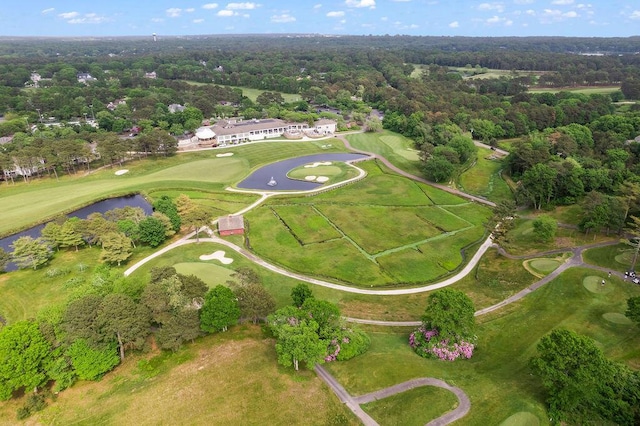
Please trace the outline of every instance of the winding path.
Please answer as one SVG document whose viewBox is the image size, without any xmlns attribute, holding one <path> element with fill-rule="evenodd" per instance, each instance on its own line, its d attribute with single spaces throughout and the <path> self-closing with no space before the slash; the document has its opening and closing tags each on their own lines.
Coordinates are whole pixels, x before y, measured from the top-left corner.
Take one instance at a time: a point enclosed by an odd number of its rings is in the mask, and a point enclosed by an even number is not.
<svg viewBox="0 0 640 426">
<path fill-rule="evenodd" d="M 551 281 L 567 269 L 578 266 L 593 268 L 605 272 L 609 270 L 597 266 L 585 264 L 582 258 L 582 253 L 585 249 L 615 244 L 617 241 L 594 244 L 575 248 L 561 249 L 524 256 L 514 256 L 507 253 L 500 247 L 494 245 L 490 235 L 483 243 L 462 270 L 456 274 L 438 283 L 412 288 L 375 290 L 350 287 L 317 279 L 293 272 L 272 264 L 239 246 L 215 236 L 208 226 L 202 229 L 209 234 L 210 238 L 199 238 L 204 242 L 211 242 L 226 246 L 249 260 L 273 272 L 312 284 L 346 292 L 370 295 L 395 295 L 412 294 L 430 291 L 448 286 L 460 280 L 473 270 L 486 251 L 491 247 L 497 247 L 501 255 L 514 259 L 525 259 L 544 255 L 571 252 L 572 256 L 555 270 L 545 277 L 501 302 L 475 312 L 475 316 L 483 315 L 501 308 L 522 298 Z M 446 425 L 465 416 L 470 409 L 470 401 L 466 394 L 459 388 L 452 386 L 441 380 L 433 378 L 417 378 L 368 394 L 355 397 L 351 396 L 328 371 L 319 365 L 315 365 L 315 372 L 366 426 L 378 425 L 359 405 L 422 386 L 436 386 L 453 392 L 460 402 L 457 408 L 428 423 L 428 426 Z M 493 202 L 432 182 L 399 169 L 382 156 L 353 148 L 342 134 L 337 136 L 348 149 L 377 159 L 394 172 L 408 178 L 437 188 L 449 193 L 489 206 L 496 206 Z M 198 242 L 192 239 L 195 233 L 191 233 L 136 263 L 124 272 L 125 277 L 129 275 L 145 263 L 177 247 Z M 346 317 L 347 321 L 358 323 L 385 326 L 420 326 L 420 321 L 381 321 Z M 247 191 L 228 188 L 230 190 L 260 194 L 260 199 L 235 214 L 242 214 L 256 207 L 270 197 L 283 192 Z M 288 191 L 287 194 L 311 193 L 315 191 Z M 358 168 L 360 175 L 352 180 L 360 180 L 366 172 Z M 323 191 L 346 183 L 341 183 L 322 188 Z M 616 275 L 622 278 L 622 274 L 615 272 Z"/>
</svg>

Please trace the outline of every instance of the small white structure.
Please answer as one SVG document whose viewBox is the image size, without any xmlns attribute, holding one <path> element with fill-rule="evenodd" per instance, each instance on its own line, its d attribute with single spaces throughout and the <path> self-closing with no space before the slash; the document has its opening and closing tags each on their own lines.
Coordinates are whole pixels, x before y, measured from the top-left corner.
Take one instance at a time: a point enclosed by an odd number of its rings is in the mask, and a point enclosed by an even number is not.
<svg viewBox="0 0 640 426">
<path fill-rule="evenodd" d="M 208 127 L 201 127 L 197 129 L 195 134 L 199 142 L 206 142 L 213 141 L 216 137 L 216 133 Z"/>
</svg>

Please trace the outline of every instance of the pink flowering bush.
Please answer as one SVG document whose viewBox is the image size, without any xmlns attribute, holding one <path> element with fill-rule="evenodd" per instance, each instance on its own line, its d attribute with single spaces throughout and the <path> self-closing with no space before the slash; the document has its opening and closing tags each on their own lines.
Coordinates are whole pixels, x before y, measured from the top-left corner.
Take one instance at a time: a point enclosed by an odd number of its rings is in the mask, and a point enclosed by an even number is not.
<svg viewBox="0 0 640 426">
<path fill-rule="evenodd" d="M 438 331 L 435 329 L 430 329 L 422 326 L 410 334 L 409 339 L 409 344 L 417 354 L 425 358 L 434 357 L 442 360 L 453 361 L 461 357 L 468 359 L 472 357 L 475 346 L 473 343 L 461 339 L 458 341 L 453 341 L 450 339 L 437 339 Z"/>
</svg>

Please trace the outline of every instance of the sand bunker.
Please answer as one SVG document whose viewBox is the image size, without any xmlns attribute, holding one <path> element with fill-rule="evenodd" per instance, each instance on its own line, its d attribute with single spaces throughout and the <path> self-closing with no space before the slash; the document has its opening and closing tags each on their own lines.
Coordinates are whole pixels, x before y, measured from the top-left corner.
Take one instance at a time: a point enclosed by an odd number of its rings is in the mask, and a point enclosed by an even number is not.
<svg viewBox="0 0 640 426">
<path fill-rule="evenodd" d="M 329 179 L 329 177 L 324 176 L 320 176 L 316 178 L 316 182 L 323 183 L 327 182 Z"/>
<path fill-rule="evenodd" d="M 315 162 L 311 164 L 308 164 L 303 167 L 307 168 L 314 168 L 320 166 L 327 165 L 331 165 L 332 163 L 327 161 L 325 162 Z"/>
<path fill-rule="evenodd" d="M 235 154 L 231 152 L 228 153 L 225 153 L 217 154 L 216 157 L 227 157 L 232 156 Z"/>
<path fill-rule="evenodd" d="M 318 176 L 312 175 L 308 175 L 310 176 L 305 176 L 305 180 L 308 181 L 315 181 L 317 177 Z"/>
<path fill-rule="evenodd" d="M 115 175 L 119 175 L 118 176 L 128 173 L 129 170 L 125 169 L 121 169 L 123 170 L 119 170 L 115 172 Z"/>
<path fill-rule="evenodd" d="M 205 261 L 208 260 L 218 260 L 223 264 L 229 264 L 233 262 L 233 258 L 228 258 L 225 256 L 226 252 L 221 250 L 218 250 L 211 254 L 207 255 L 202 255 L 198 258 Z"/>
</svg>

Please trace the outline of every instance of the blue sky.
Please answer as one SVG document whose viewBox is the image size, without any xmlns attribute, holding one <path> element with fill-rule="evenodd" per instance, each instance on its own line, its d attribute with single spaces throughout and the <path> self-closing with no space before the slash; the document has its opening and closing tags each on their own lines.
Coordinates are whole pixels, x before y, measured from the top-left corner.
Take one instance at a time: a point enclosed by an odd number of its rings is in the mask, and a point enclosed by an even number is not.
<svg viewBox="0 0 640 426">
<path fill-rule="evenodd" d="M 92 1 L 46 0 L 28 0 L 24 3 L 17 1 L 8 1 L 0 9 L 0 36 L 113 36 L 158 34 L 159 38 L 168 35 L 275 33 L 303 33 L 373 35 L 389 34 L 464 36 L 625 36 L 640 35 L 640 0 L 510 0 L 498 1 L 442 0 L 276 0 L 230 2 L 183 0 L 96 0 Z"/>
</svg>

